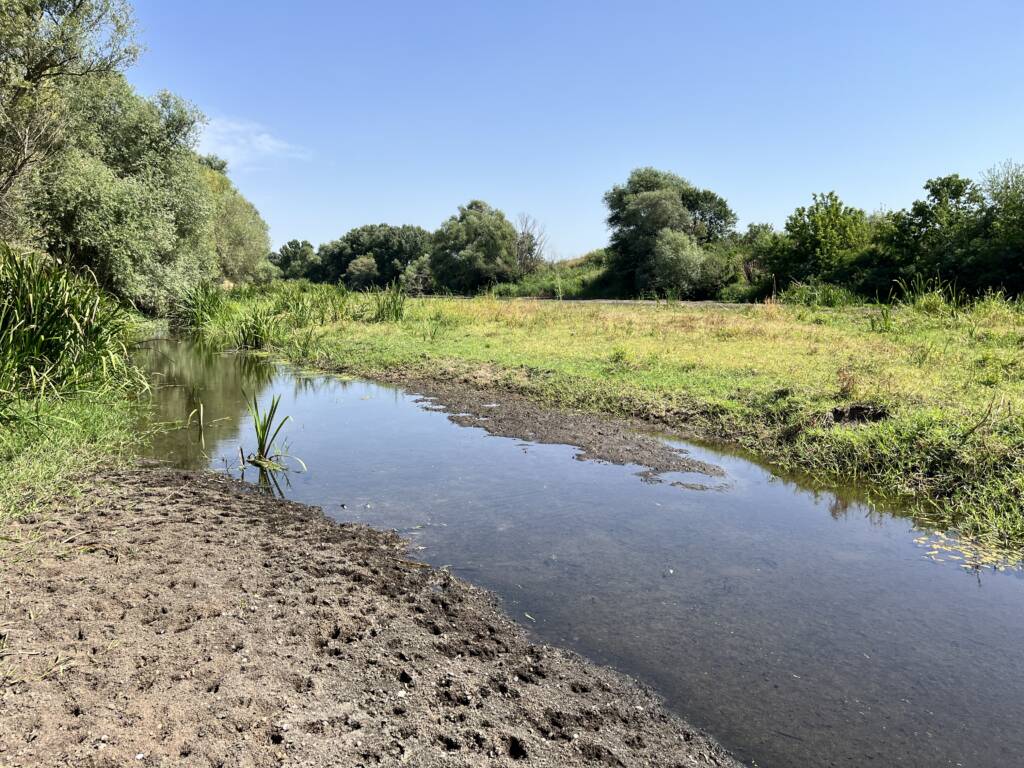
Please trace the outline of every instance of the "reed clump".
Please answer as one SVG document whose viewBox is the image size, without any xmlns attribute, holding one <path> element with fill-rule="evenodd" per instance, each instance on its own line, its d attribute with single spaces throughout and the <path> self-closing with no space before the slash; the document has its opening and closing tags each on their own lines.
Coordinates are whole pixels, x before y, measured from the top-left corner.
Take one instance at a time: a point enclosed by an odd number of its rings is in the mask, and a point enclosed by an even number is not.
<svg viewBox="0 0 1024 768">
<path fill-rule="evenodd" d="M 128 347 L 134 325 L 131 315 L 104 293 L 90 272 L 69 270 L 58 261 L 43 254 L 19 250 L 0 242 L 0 420 L 12 420 L 25 411 L 25 403 L 39 404 L 42 399 L 61 397 L 86 391 L 97 394 L 140 385 L 144 379 L 131 362 Z"/>
</svg>

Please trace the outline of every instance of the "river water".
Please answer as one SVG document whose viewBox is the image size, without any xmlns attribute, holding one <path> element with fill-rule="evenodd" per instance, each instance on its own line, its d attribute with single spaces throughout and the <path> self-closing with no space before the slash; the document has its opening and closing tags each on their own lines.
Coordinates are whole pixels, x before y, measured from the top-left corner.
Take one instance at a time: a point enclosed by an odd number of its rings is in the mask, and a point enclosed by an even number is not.
<svg viewBox="0 0 1024 768">
<path fill-rule="evenodd" d="M 397 530 L 413 542 L 413 555 L 498 593 L 509 613 L 542 641 L 563 646 L 633 675 L 658 690 L 671 708 L 709 732 L 748 764 L 760 766 L 1024 766 L 1024 579 L 1019 571 L 966 568 L 956 553 L 930 548 L 909 520 L 779 478 L 752 461 L 692 445 L 677 446 L 725 470 L 725 478 L 670 474 L 660 483 L 645 482 L 640 467 L 574 460 L 574 448 L 491 436 L 480 428 L 458 426 L 411 393 L 387 386 L 298 371 L 251 355 L 220 354 L 189 342 L 151 341 L 139 353 L 154 382 L 154 422 L 183 421 L 202 404 L 204 426 L 166 431 L 154 439 L 150 455 L 184 468 L 210 468 L 238 475 L 239 449 L 256 447 L 242 392 L 257 395 L 262 404 L 280 394 L 288 449 L 309 468 L 280 477 L 281 491 L 291 499 L 321 506 L 329 516 Z"/>
</svg>

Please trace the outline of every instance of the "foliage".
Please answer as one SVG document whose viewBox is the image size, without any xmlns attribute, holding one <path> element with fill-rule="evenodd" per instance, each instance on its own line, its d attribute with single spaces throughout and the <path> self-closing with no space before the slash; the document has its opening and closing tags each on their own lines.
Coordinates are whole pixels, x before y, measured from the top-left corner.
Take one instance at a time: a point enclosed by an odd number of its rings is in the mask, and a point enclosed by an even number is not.
<svg viewBox="0 0 1024 768">
<path fill-rule="evenodd" d="M 793 283 L 778 296 L 779 301 L 784 304 L 790 304 L 811 307 L 845 307 L 863 304 L 863 299 L 859 296 L 846 288 L 826 283 Z"/>
<path fill-rule="evenodd" d="M 797 209 L 787 222 L 785 234 L 762 230 L 752 234 L 747 243 L 751 264 L 781 289 L 793 281 L 835 283 L 866 297 L 884 301 L 901 296 L 900 285 L 923 280 L 939 280 L 977 297 L 995 289 L 1014 296 L 1024 292 L 1024 171 L 1020 165 L 1008 162 L 989 171 L 980 183 L 955 174 L 928 180 L 924 186 L 927 195 L 904 210 L 869 215 L 843 204 L 834 193 L 815 196 L 812 206 Z"/>
<path fill-rule="evenodd" d="M 701 273 L 706 256 L 704 251 L 691 235 L 684 232 L 665 228 L 658 233 L 652 249 L 638 264 L 636 274 L 636 285 L 642 295 L 650 294 L 678 298 L 690 298 L 699 293 L 702 280 Z"/>
<path fill-rule="evenodd" d="M 379 277 L 376 261 L 373 254 L 369 253 L 358 257 L 351 261 L 345 271 L 344 282 L 347 287 L 354 290 L 362 290 L 375 285 Z"/>
<path fill-rule="evenodd" d="M 344 278 L 348 282 L 348 269 L 358 259 L 368 257 L 375 263 L 372 271 L 365 262 L 352 274 L 359 274 L 362 281 L 357 287 L 380 286 L 387 285 L 399 279 L 411 262 L 429 253 L 430 245 L 430 233 L 420 227 L 409 225 L 395 226 L 381 223 L 354 228 L 338 239 L 319 246 L 318 255 L 322 268 L 318 274 L 309 274 L 309 278 L 335 283 Z"/>
<path fill-rule="evenodd" d="M 737 219 L 724 199 L 709 190 L 700 189 L 675 174 L 650 168 L 641 168 L 633 171 L 625 184 L 614 187 L 603 197 L 609 211 L 607 222 L 612 231 L 609 249 L 613 269 L 621 275 L 625 284 L 634 283 L 636 290 L 643 290 L 640 284 L 641 266 L 657 258 L 654 253 L 658 238 L 664 230 L 686 234 L 699 245 L 718 241 L 730 235 Z M 645 282 L 651 279 L 651 270 L 647 267 L 643 272 Z"/>
<path fill-rule="evenodd" d="M 579 258 L 543 264 L 532 273 L 513 283 L 503 283 L 493 286 L 492 294 L 501 297 L 532 297 L 554 299 L 581 299 L 614 298 L 622 296 L 624 291 L 614 282 L 614 277 L 608 268 L 608 257 L 606 249 L 597 249 Z"/>
<path fill-rule="evenodd" d="M 547 246 L 547 235 L 545 229 L 538 221 L 528 214 L 523 213 L 518 216 L 516 223 L 515 260 L 516 264 L 517 276 L 521 278 L 534 272 L 542 266 L 545 262 Z"/>
<path fill-rule="evenodd" d="M 293 239 L 282 245 L 278 251 L 270 255 L 270 261 L 280 270 L 282 277 L 293 279 L 307 278 L 312 279 L 319 275 L 321 263 L 317 253 L 310 241 Z"/>
<path fill-rule="evenodd" d="M 511 280 L 517 274 L 516 253 L 517 232 L 502 212 L 479 200 L 474 200 L 459 208 L 458 214 L 448 219 L 434 235 L 431 257 L 431 269 L 438 284 L 454 292 L 468 294 L 500 282 Z"/>
<path fill-rule="evenodd" d="M 265 282 L 270 275 L 268 257 L 271 251 L 268 226 L 252 203 L 243 197 L 226 176 L 226 164 L 222 161 L 211 168 L 209 157 L 200 159 L 203 166 L 202 175 L 212 195 L 212 215 L 213 237 L 219 275 L 232 283 L 253 282 Z"/>
<path fill-rule="evenodd" d="M 0 4 L 0 227 L 11 215 L 8 197 L 25 174 L 58 152 L 66 139 L 69 121 L 68 89 L 73 85 L 103 78 L 107 74 L 122 70 L 136 60 L 138 48 L 134 41 L 134 23 L 130 5 L 124 0 L 81 0 L 74 2 L 59 0 L 3 0 Z"/>
<path fill-rule="evenodd" d="M 224 305 L 225 297 L 225 292 L 217 286 L 211 283 L 198 283 L 187 287 L 175 300 L 170 315 L 171 320 L 175 326 L 182 328 L 202 328 L 212 321 Z"/>
<path fill-rule="evenodd" d="M 280 401 L 280 395 L 273 396 L 270 404 L 266 409 L 262 409 L 255 394 L 251 398 L 246 395 L 246 405 L 252 420 L 257 444 L 256 452 L 245 457 L 244 461 L 266 471 L 277 471 L 287 469 L 280 460 L 287 457 L 282 448 L 276 448 L 275 444 L 278 436 L 291 417 L 277 418 L 277 412 Z"/>
<path fill-rule="evenodd" d="M 127 0 L 0 0 L 0 236 L 45 250 L 70 265 L 91 270 L 103 288 L 149 312 L 164 313 L 187 286 L 222 278 L 235 282 L 269 278 L 267 224 L 225 177 L 226 165 L 216 157 L 197 157 L 194 148 L 203 117 L 190 103 L 164 91 L 147 100 L 137 95 L 120 72 L 137 57 L 132 14 Z"/>
<path fill-rule="evenodd" d="M 279 319 L 272 309 L 264 306 L 257 306 L 244 315 L 238 325 L 235 335 L 235 345 L 236 349 L 257 350 L 266 350 L 273 346 L 279 327 Z"/>
<path fill-rule="evenodd" d="M 405 312 L 406 295 L 400 284 L 396 282 L 384 288 L 377 288 L 369 292 L 374 302 L 374 308 L 372 320 L 376 322 L 399 322 L 404 318 Z"/>
<path fill-rule="evenodd" d="M 774 252 L 774 259 L 765 265 L 781 284 L 815 278 L 827 280 L 834 276 L 846 261 L 867 244 L 870 234 L 866 215 L 862 210 L 845 205 L 833 191 L 823 194 L 814 194 L 812 205 L 798 208 L 786 221 L 787 247 Z"/>
<path fill-rule="evenodd" d="M 44 255 L 18 251 L 0 242 L 0 420 L 11 420 L 17 415 L 23 402 L 55 397 L 88 389 L 95 392 L 140 384 L 140 378 L 130 362 L 126 344 L 133 327 L 129 316 L 102 292 L 91 274 L 72 272 Z"/>
<path fill-rule="evenodd" d="M 433 293 L 436 287 L 435 281 L 430 266 L 430 259 L 429 254 L 423 254 L 407 264 L 400 278 L 400 284 L 407 295 L 415 296 Z"/>
</svg>

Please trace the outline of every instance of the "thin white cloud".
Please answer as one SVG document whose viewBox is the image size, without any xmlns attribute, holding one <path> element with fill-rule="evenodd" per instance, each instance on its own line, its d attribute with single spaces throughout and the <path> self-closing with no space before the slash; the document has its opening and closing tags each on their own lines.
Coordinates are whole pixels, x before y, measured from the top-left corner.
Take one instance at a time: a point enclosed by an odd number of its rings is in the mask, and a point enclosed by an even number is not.
<svg viewBox="0 0 1024 768">
<path fill-rule="evenodd" d="M 268 160 L 277 159 L 306 160 L 310 158 L 309 150 L 290 143 L 273 135 L 263 126 L 255 122 L 216 117 L 210 119 L 203 131 L 198 144 L 198 151 L 204 154 L 215 154 L 228 162 L 229 168 L 236 169 L 250 169 L 261 166 Z"/>
</svg>

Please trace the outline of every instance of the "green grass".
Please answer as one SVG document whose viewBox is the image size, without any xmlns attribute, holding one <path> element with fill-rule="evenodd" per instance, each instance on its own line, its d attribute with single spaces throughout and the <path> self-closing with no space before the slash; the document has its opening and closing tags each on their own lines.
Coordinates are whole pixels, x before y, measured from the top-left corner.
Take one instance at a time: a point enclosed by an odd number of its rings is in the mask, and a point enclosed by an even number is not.
<svg viewBox="0 0 1024 768">
<path fill-rule="evenodd" d="M 26 417 L 23 401 L 58 396 L 81 391 L 95 392 L 132 386 L 141 382 L 141 377 L 130 364 L 126 346 L 133 322 L 131 316 L 102 292 L 91 274 L 71 272 L 43 254 L 17 251 L 0 242 L 0 423 Z"/>
<path fill-rule="evenodd" d="M 0 442 L 0 461 L 5 469 L 0 474 L 0 539 L 8 538 L 8 522 L 15 518 L 35 515 L 43 511 L 53 499 L 75 494 L 79 490 L 76 481 L 97 468 L 119 464 L 131 459 L 136 454 L 142 437 L 136 430 L 138 407 L 134 401 L 119 397 L 94 399 L 77 396 L 46 403 L 32 418 L 8 425 Z"/>
<path fill-rule="evenodd" d="M 679 302 L 643 305 L 438 298 L 410 299 L 400 322 L 374 323 L 365 296 L 349 295 L 343 318 L 311 326 L 281 307 L 273 349 L 299 362 L 360 375 L 456 378 L 510 388 L 542 402 L 636 417 L 749 449 L 781 468 L 800 471 L 825 484 L 856 484 L 867 493 L 899 502 L 917 519 L 1007 548 L 1024 547 L 1024 307 L 995 295 L 967 305 L 928 291 L 909 294 L 903 303 L 883 306 L 822 307 L 774 303 L 738 306 L 691 305 Z M 230 296 L 222 313 L 202 331 L 215 342 L 229 345 L 237 324 L 250 314 L 275 305 L 275 295 L 300 290 L 286 282 L 261 293 Z"/>
<path fill-rule="evenodd" d="M 55 496 L 75 493 L 75 479 L 102 464 L 116 462 L 132 453 L 140 438 L 135 431 L 137 394 L 145 386 L 142 374 L 132 365 L 128 346 L 133 335 L 142 330 L 138 319 L 104 294 L 91 274 L 72 272 L 45 255 L 15 250 L 0 242 L 0 466 L 0 541 L 17 540 L 9 523 L 14 517 L 37 514 Z"/>
</svg>

